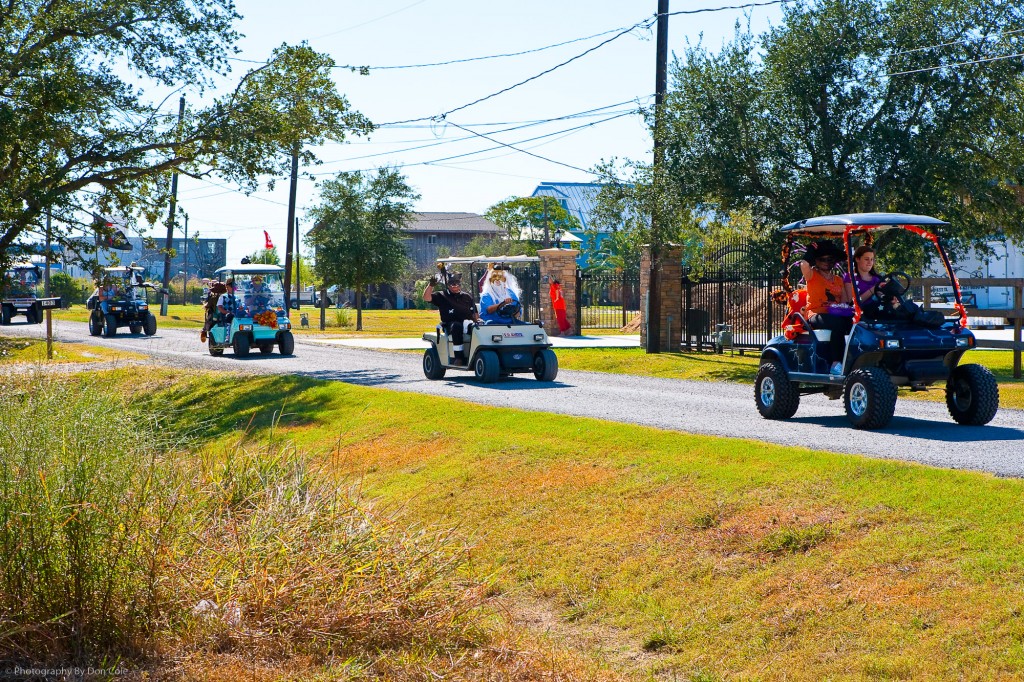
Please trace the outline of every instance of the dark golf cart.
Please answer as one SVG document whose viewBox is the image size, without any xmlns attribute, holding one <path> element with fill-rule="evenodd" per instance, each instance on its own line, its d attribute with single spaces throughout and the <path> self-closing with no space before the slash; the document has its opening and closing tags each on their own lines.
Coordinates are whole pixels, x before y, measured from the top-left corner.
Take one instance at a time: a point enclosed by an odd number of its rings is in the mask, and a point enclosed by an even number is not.
<svg viewBox="0 0 1024 682">
<path fill-rule="evenodd" d="M 88 323 L 91 336 L 115 337 L 118 327 L 128 327 L 132 334 L 144 333 L 147 337 L 154 335 L 157 330 L 157 319 L 149 310 L 148 291 L 157 288 L 154 284 L 141 281 L 142 267 L 117 266 L 104 268 L 104 279 L 114 285 L 117 293 L 114 299 L 109 302 L 105 312 L 95 292 L 87 301 L 87 308 L 91 310 Z"/>
<path fill-rule="evenodd" d="M 450 335 L 439 323 L 433 333 L 424 333 L 422 339 L 430 343 L 423 356 L 423 372 L 428 379 L 435 380 L 443 378 L 448 370 L 469 370 L 484 383 L 493 383 L 502 377 L 520 373 L 533 373 L 536 379 L 542 381 L 554 381 L 558 371 L 557 357 L 553 351 L 542 322 L 516 321 L 508 323 L 472 325 L 466 337 L 466 363 L 460 363 L 455 360 Z M 472 271 L 473 266 L 485 267 L 492 263 L 499 263 L 503 266 L 537 262 L 539 258 L 526 256 L 504 257 L 447 258 L 439 260 L 443 287 L 449 267 L 466 266 Z M 473 284 L 466 292 L 477 290 Z"/>
<path fill-rule="evenodd" d="M 896 229 L 907 230 L 933 243 L 952 284 L 954 317 L 945 318 L 940 311 L 921 310 L 908 294 L 909 276 L 898 271 L 885 274 L 877 288 L 880 305 L 868 315 L 854 296 L 852 329 L 846 340 L 844 357 L 829 357 L 829 330 L 812 329 L 803 312 L 792 303 L 782 333 L 764 347 L 754 389 L 757 411 L 767 419 L 788 419 L 797 412 L 801 395 L 822 393 L 831 399 L 843 398 L 848 418 L 856 428 L 872 429 L 885 427 L 894 415 L 898 387 L 918 392 L 940 382 L 945 388 L 947 407 L 954 421 L 964 425 L 988 424 L 998 409 L 998 387 L 990 370 L 977 364 L 960 364 L 963 354 L 975 346 L 975 337 L 968 328 L 966 311 L 952 266 L 934 231 L 948 223 L 931 217 L 905 214 L 874 213 L 827 216 L 799 221 L 779 228 L 787 237 L 783 250 L 783 289 L 776 301 L 794 301 L 800 298 L 789 283 L 790 258 L 798 239 L 843 238 L 847 272 L 854 272 L 854 239 L 870 244 L 874 233 Z M 839 375 L 829 373 L 831 363 L 840 361 L 842 370 Z"/>
<path fill-rule="evenodd" d="M 43 320 L 43 311 L 47 309 L 55 309 L 60 307 L 61 297 L 41 297 L 42 268 L 38 264 L 27 262 L 13 263 L 4 274 L 0 292 L 0 324 L 9 325 L 15 316 L 24 315 L 28 324 L 40 324 Z"/>
</svg>

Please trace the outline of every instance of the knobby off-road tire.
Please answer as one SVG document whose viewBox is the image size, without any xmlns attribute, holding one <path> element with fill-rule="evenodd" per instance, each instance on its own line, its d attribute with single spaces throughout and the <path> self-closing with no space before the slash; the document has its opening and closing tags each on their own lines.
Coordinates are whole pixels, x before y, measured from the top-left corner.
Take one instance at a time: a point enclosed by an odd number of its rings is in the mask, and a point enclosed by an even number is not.
<svg viewBox="0 0 1024 682">
<path fill-rule="evenodd" d="M 237 332 L 232 340 L 232 346 L 234 354 L 239 357 L 246 357 L 249 355 L 250 347 L 250 340 L 246 332 Z"/>
<path fill-rule="evenodd" d="M 492 351 L 485 350 L 479 352 L 474 363 L 474 375 L 484 383 L 493 383 L 499 378 L 500 372 L 500 362 L 496 353 Z"/>
<path fill-rule="evenodd" d="M 765 419 L 780 420 L 789 419 L 797 412 L 800 402 L 799 385 L 791 381 L 785 371 L 773 362 L 766 362 L 761 365 L 755 379 L 754 396 L 758 411 Z"/>
<path fill-rule="evenodd" d="M 103 336 L 108 337 L 112 337 L 116 336 L 117 330 L 117 319 L 115 315 L 111 314 L 107 314 L 103 316 Z"/>
<path fill-rule="evenodd" d="M 293 334 L 289 331 L 282 331 L 278 336 L 278 346 L 279 350 L 282 355 L 290 356 L 293 355 L 295 343 Z"/>
<path fill-rule="evenodd" d="M 444 377 L 446 373 L 446 368 L 440 363 L 440 359 L 436 347 L 432 346 L 425 350 L 422 363 L 424 373 L 427 379 L 432 380 L 438 380 Z"/>
<path fill-rule="evenodd" d="M 535 353 L 533 370 L 534 375 L 537 380 L 550 382 L 555 380 L 558 372 L 558 362 L 556 354 L 551 349 L 545 349 Z"/>
<path fill-rule="evenodd" d="M 879 429 L 887 425 L 893 417 L 897 398 L 897 388 L 892 382 L 888 373 L 882 367 L 864 367 L 851 373 L 845 382 L 844 391 L 844 404 L 848 418 L 854 427 L 862 429 Z"/>
<path fill-rule="evenodd" d="M 143 333 L 147 336 L 154 336 L 157 330 L 157 318 L 151 313 L 149 313 L 144 321 L 142 328 Z"/>
<path fill-rule="evenodd" d="M 947 382 L 946 391 L 946 402 L 949 413 L 956 422 L 962 425 L 984 425 L 993 419 L 999 407 L 999 393 L 997 381 L 989 368 L 974 364 L 968 364 L 956 367 Z"/>
<path fill-rule="evenodd" d="M 103 329 L 103 315 L 98 311 L 94 309 L 89 318 L 88 323 L 89 334 L 92 336 L 101 336 Z"/>
</svg>

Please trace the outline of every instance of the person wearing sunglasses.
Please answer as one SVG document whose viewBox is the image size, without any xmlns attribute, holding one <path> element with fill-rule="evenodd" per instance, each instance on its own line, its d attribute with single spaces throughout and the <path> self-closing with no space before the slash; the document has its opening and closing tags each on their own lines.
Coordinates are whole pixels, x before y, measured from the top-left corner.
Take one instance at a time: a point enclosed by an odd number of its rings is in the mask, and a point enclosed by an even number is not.
<svg viewBox="0 0 1024 682">
<path fill-rule="evenodd" d="M 434 291 L 434 287 L 440 282 L 436 275 L 431 278 L 423 292 L 423 300 L 432 304 L 438 308 L 442 324 L 451 337 L 454 360 L 460 364 L 465 364 L 467 360 L 464 353 L 464 339 L 471 323 L 481 324 L 481 320 L 472 297 L 461 289 L 462 274 L 457 272 L 449 274 L 445 277 L 445 291 Z"/>
</svg>

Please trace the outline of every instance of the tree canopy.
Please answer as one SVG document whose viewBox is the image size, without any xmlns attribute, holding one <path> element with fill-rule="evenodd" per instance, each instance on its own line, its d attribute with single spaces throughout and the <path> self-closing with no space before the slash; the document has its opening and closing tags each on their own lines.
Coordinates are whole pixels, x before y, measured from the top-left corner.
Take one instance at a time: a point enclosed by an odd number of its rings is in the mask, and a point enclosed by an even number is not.
<svg viewBox="0 0 1024 682">
<path fill-rule="evenodd" d="M 943 235 L 960 244 L 990 236 L 997 230 L 1017 239 L 1024 238 L 1024 224 L 1020 190 L 1024 168 L 1021 142 L 1024 96 L 1024 5 L 1003 0 L 817 0 L 784 5 L 784 22 L 758 37 L 742 31 L 717 54 L 699 45 L 688 50 L 671 68 L 674 82 L 666 104 L 664 139 L 671 190 L 700 211 L 748 210 L 770 224 L 782 224 L 814 215 L 874 211 L 932 214 L 953 223 Z"/>
<path fill-rule="evenodd" d="M 509 238 L 513 241 L 522 241 L 526 238 L 536 240 L 538 235 L 542 235 L 546 220 L 549 232 L 549 237 L 552 241 L 557 230 L 567 231 L 581 229 L 581 223 L 552 197 L 511 197 L 496 204 L 487 209 L 485 217 L 506 231 Z"/>
<path fill-rule="evenodd" d="M 254 190 L 261 176 L 281 174 L 282 150 L 291 150 L 298 141 L 342 140 L 348 133 L 368 130 L 369 122 L 351 110 L 331 79 L 332 60 L 305 46 L 280 46 L 268 63 L 245 74 L 234 89 L 204 106 L 189 107 L 179 123 L 177 95 L 187 93 L 197 101 L 228 71 L 229 60 L 239 36 L 232 26 L 239 17 L 231 0 L 102 0 L 86 3 L 69 0 L 13 0 L 0 8 L 0 153 L 0 261 L 6 260 L 18 241 L 36 240 L 44 211 L 53 210 L 56 242 L 67 241 L 69 226 L 90 227 L 89 213 L 144 216 L 154 223 L 166 202 L 170 170 L 199 177 L 212 174 Z M 315 161 L 307 151 L 303 161 Z"/>
<path fill-rule="evenodd" d="M 410 221 L 413 203 L 420 197 L 408 184 L 406 178 L 395 169 L 383 168 L 370 175 L 360 172 L 340 173 L 333 179 L 322 182 L 319 204 L 309 212 L 315 224 L 305 240 L 315 251 L 315 274 L 325 283 L 355 290 L 357 295 L 357 330 L 361 330 L 362 296 L 370 285 L 396 282 L 402 277 L 408 261 L 403 231 Z"/>
</svg>

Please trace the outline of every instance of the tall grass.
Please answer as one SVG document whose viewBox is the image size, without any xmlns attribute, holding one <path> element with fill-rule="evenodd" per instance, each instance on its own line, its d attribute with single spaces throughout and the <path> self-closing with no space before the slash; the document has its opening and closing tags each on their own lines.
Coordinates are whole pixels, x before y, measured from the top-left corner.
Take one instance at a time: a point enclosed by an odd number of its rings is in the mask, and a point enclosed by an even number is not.
<svg viewBox="0 0 1024 682">
<path fill-rule="evenodd" d="M 310 457 L 275 439 L 214 452 L 184 453 L 181 442 L 167 438 L 158 420 L 87 381 L 34 378 L 0 395 L 0 661 L 34 664 L 160 661 L 162 657 L 205 651 L 264 659 L 300 654 L 316 661 L 349 659 L 371 665 L 381 651 L 444 652 L 472 646 L 483 636 L 476 610 L 485 597 L 483 584 L 460 577 L 467 552 L 446 531 L 403 529 L 394 510 L 378 510 L 357 495 L 357 482 L 322 475 Z"/>
<path fill-rule="evenodd" d="M 337 308 L 333 310 L 335 326 L 342 328 L 347 328 L 352 327 L 354 323 L 352 310 L 348 308 Z"/>
</svg>

